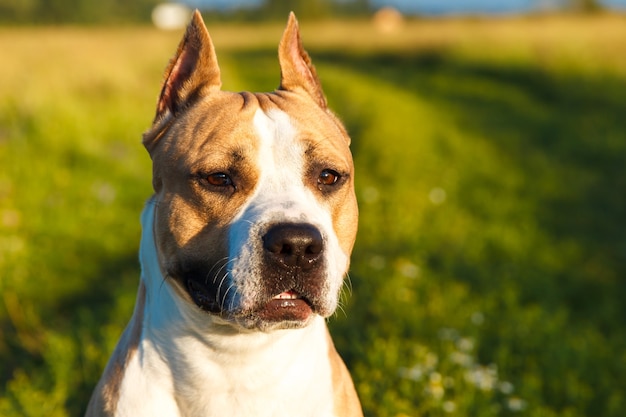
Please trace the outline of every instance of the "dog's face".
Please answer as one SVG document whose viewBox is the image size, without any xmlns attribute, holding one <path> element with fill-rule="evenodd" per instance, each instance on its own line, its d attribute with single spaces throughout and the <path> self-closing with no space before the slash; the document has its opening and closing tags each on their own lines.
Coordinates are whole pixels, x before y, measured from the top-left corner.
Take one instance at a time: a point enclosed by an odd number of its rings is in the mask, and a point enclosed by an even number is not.
<svg viewBox="0 0 626 417">
<path fill-rule="evenodd" d="M 356 234 L 357 208 L 353 185 L 353 165 L 349 147 L 350 140 L 341 124 L 328 109 L 314 69 L 301 45 L 295 18 L 291 17 L 280 44 L 281 88 L 273 93 L 233 93 L 221 91 L 219 72 L 213 46 L 197 11 L 168 69 L 153 126 L 143 137 L 153 162 L 153 182 L 156 194 L 155 240 L 163 274 L 179 295 L 199 308 L 244 328 L 264 330 L 305 326 L 314 314 L 327 317 L 334 312 Z"/>
</svg>

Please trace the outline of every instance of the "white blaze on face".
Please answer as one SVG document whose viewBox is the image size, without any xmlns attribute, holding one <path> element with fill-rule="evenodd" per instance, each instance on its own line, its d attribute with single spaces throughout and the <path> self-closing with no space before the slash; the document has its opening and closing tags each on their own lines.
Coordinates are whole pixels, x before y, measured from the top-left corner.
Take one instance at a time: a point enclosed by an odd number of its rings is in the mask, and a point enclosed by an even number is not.
<svg viewBox="0 0 626 417">
<path fill-rule="evenodd" d="M 334 310 L 337 304 L 339 292 L 347 266 L 348 257 L 340 248 L 328 208 L 323 206 L 305 182 L 305 144 L 298 140 L 297 130 L 287 114 L 281 110 L 273 109 L 266 112 L 258 109 L 254 117 L 253 122 L 260 142 L 258 158 L 259 181 L 254 192 L 231 225 L 229 233 L 229 271 L 231 290 L 224 307 L 249 309 L 262 285 L 261 261 L 263 252 L 262 236 L 268 225 L 279 222 L 307 223 L 319 228 L 324 241 L 325 273 L 325 303 L 329 310 Z"/>
<path fill-rule="evenodd" d="M 258 188 L 259 192 L 277 193 L 291 191 L 304 192 L 303 182 L 304 150 L 301 143 L 296 141 L 296 130 L 287 114 L 279 110 L 271 110 L 266 113 L 257 109 L 253 121 L 260 140 L 259 165 L 261 169 L 261 176 Z"/>
</svg>

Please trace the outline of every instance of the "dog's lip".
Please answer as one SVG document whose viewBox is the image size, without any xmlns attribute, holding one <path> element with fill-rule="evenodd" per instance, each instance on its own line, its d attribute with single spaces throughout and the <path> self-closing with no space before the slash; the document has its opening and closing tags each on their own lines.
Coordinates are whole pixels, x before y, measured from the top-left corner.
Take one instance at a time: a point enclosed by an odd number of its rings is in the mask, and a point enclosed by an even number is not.
<svg viewBox="0 0 626 417">
<path fill-rule="evenodd" d="M 275 296 L 266 302 L 261 309 L 257 311 L 258 316 L 261 320 L 269 322 L 279 322 L 283 321 L 298 322 L 305 323 L 314 311 L 314 309 L 310 301 L 295 290 L 286 290 Z"/>
</svg>

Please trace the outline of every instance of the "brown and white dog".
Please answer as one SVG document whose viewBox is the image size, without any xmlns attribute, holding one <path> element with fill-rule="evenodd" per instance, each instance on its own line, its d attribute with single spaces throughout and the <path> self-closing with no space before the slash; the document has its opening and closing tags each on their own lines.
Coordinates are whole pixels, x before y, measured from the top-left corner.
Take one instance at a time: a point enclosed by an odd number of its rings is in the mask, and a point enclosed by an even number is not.
<svg viewBox="0 0 626 417">
<path fill-rule="evenodd" d="M 297 22 L 292 13 L 279 46 L 280 88 L 273 93 L 221 92 L 220 72 L 210 37 L 199 13 L 195 13 L 176 54 L 167 69 L 152 128 L 144 136 L 144 143 L 153 161 L 153 185 L 155 192 L 143 211 L 140 256 L 142 274 L 134 313 L 88 405 L 87 416 L 188 416 L 197 417 L 362 416 L 360 404 L 347 369 L 333 346 L 324 320 L 335 312 L 356 234 L 358 213 L 353 184 L 353 163 L 349 148 L 350 139 L 338 119 L 330 112 L 313 66 L 301 45 Z"/>
</svg>

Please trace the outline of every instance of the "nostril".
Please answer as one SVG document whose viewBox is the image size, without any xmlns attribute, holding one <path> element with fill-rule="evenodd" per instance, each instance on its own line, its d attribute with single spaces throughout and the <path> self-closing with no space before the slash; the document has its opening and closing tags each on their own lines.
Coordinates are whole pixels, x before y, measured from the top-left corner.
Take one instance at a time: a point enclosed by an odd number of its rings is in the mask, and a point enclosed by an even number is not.
<svg viewBox="0 0 626 417">
<path fill-rule="evenodd" d="M 320 256 L 323 251 L 323 239 L 318 229 L 310 224 L 299 224 L 283 223 L 271 227 L 263 237 L 263 245 L 265 250 L 273 261 L 291 267 L 311 268 Z"/>
<path fill-rule="evenodd" d="M 289 255 L 293 254 L 294 250 L 292 245 L 288 244 L 282 244 L 282 245 L 279 252 L 277 253 L 285 255 Z"/>
<path fill-rule="evenodd" d="M 323 248 L 322 242 L 321 240 L 318 242 L 314 242 L 307 246 L 305 250 L 305 254 L 316 255 L 321 253 Z"/>
</svg>

